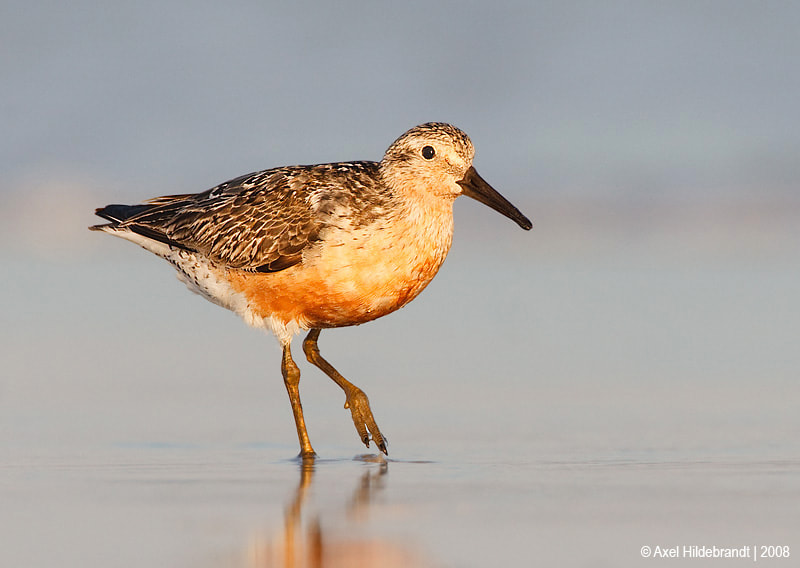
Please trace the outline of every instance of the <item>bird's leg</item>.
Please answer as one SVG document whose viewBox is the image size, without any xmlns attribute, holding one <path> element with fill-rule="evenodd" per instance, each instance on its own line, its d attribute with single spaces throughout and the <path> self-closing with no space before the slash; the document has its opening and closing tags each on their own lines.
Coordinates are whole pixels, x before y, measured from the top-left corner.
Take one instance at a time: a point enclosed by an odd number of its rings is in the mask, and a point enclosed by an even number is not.
<svg viewBox="0 0 800 568">
<path fill-rule="evenodd" d="M 345 392 L 346 397 L 345 408 L 350 409 L 355 427 L 363 443 L 369 448 L 370 433 L 377 447 L 384 453 L 388 455 L 386 438 L 380 432 L 375 422 L 366 394 L 359 388 L 348 381 L 329 363 L 321 356 L 317 342 L 321 329 L 312 329 L 303 342 L 303 349 L 309 362 L 321 369 Z"/>
<path fill-rule="evenodd" d="M 300 457 L 305 458 L 312 458 L 316 455 L 310 442 L 305 423 L 303 413 L 298 387 L 300 378 L 300 373 L 299 369 L 292 358 L 290 348 L 290 343 L 283 344 L 283 353 L 281 367 L 282 374 L 284 381 L 290 400 L 295 421 L 299 441 L 301 448 Z"/>
</svg>

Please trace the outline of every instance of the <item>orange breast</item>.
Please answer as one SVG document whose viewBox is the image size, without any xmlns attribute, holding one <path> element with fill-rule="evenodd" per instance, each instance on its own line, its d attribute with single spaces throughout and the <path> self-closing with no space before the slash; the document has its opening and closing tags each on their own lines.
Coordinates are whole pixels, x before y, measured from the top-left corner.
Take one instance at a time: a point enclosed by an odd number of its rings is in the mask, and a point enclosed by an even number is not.
<svg viewBox="0 0 800 568">
<path fill-rule="evenodd" d="M 305 328 L 320 327 L 336 327 L 360 324 L 382 316 L 400 308 L 418 295 L 438 271 L 449 249 L 452 226 L 445 228 L 441 238 L 409 238 L 408 227 L 395 227 L 391 230 L 352 235 L 347 238 L 323 242 L 316 251 L 297 265 L 276 273 L 253 273 L 236 270 L 228 271 L 227 276 L 234 289 L 246 296 L 250 310 L 259 317 L 273 317 L 285 323 L 295 321 Z M 396 238 L 399 232 L 405 238 Z"/>
</svg>

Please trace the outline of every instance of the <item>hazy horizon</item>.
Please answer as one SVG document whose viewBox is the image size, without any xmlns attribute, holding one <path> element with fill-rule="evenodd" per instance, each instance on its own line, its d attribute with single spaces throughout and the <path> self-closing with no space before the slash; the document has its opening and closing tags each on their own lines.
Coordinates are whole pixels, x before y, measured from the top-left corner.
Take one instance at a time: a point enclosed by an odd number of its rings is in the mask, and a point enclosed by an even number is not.
<svg viewBox="0 0 800 568">
<path fill-rule="evenodd" d="M 69 4 L 6 2 L 0 24 L 0 76 L 7 87 L 0 95 L 5 120 L 0 149 L 0 221 L 5 249 L 17 234 L 21 244 L 61 240 L 60 248 L 92 246 L 71 230 L 92 223 L 92 208 L 111 202 L 137 202 L 157 195 L 201 191 L 243 173 L 281 165 L 378 158 L 393 139 L 415 124 L 430 120 L 451 121 L 471 135 L 477 150 L 475 164 L 483 176 L 543 227 L 537 208 L 551 204 L 569 226 L 604 230 L 586 210 L 595 204 L 616 210 L 614 224 L 640 223 L 642 208 L 662 223 L 682 214 L 689 223 L 699 207 L 754 208 L 765 228 L 798 208 L 800 181 L 800 62 L 800 6 L 794 4 L 733 2 L 655 4 L 605 3 L 406 3 L 401 6 L 348 4 L 322 5 L 171 3 L 142 2 L 129 7 L 88 1 Z M 480 214 L 461 206 L 461 234 L 481 226 Z M 733 218 L 730 231 L 734 239 L 741 220 Z"/>
</svg>

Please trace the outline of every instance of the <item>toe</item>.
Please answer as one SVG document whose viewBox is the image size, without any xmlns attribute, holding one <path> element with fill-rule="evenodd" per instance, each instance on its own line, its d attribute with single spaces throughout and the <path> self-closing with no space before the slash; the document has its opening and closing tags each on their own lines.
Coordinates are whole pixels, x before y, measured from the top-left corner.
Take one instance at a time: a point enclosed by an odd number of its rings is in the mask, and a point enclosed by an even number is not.
<svg viewBox="0 0 800 568">
<path fill-rule="evenodd" d="M 386 439 L 382 437 L 379 432 L 379 438 L 375 438 L 376 444 L 380 450 L 382 452 L 386 455 L 388 456 L 387 443 Z"/>
</svg>

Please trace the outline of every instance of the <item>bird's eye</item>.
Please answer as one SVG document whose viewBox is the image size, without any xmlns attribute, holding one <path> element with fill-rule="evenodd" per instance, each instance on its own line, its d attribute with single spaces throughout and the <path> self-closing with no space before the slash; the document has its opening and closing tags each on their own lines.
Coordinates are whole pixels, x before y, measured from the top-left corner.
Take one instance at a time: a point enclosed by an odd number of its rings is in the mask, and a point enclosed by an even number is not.
<svg viewBox="0 0 800 568">
<path fill-rule="evenodd" d="M 427 160 L 432 160 L 435 155 L 435 151 L 433 147 L 429 145 L 423 147 L 421 152 L 423 157 Z"/>
</svg>

